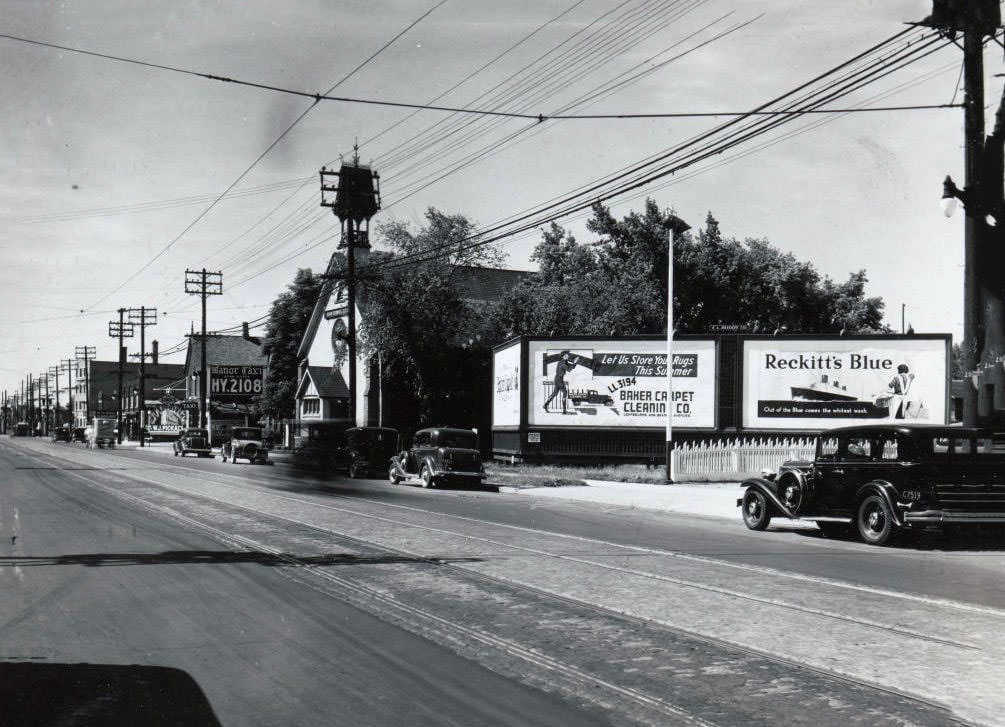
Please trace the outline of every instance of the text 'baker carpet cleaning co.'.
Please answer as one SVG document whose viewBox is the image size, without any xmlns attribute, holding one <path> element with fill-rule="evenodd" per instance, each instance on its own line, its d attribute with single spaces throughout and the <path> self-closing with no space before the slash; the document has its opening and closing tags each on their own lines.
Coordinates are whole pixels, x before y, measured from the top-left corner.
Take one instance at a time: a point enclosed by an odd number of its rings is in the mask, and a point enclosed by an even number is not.
<svg viewBox="0 0 1005 727">
<path fill-rule="evenodd" d="M 622 350 L 602 350 L 576 347 L 556 348 L 556 341 L 548 341 L 548 348 L 530 352 L 533 380 L 530 424 L 542 425 L 609 427 L 666 427 L 668 413 L 672 412 L 675 426 L 705 428 L 714 427 L 715 383 L 714 342 L 697 342 L 673 355 L 673 391 L 668 398 L 666 353 L 655 350 L 656 344 L 637 346 L 622 341 Z"/>
</svg>

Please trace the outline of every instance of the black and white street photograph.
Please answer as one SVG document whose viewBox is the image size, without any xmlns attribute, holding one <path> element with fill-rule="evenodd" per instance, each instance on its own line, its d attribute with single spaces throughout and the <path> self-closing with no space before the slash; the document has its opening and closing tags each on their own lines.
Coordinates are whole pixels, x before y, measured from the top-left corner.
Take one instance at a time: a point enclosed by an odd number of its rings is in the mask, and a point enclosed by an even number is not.
<svg viewBox="0 0 1005 727">
<path fill-rule="evenodd" d="M 1005 28 L 998 0 L 0 0 L 0 727 L 1005 727 Z"/>
</svg>

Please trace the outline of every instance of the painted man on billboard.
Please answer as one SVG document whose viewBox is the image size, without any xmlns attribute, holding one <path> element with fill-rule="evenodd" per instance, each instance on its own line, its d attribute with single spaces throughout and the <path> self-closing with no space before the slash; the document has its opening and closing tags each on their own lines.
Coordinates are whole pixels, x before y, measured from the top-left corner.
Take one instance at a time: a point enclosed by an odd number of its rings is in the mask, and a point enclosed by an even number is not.
<svg viewBox="0 0 1005 727">
<path fill-rule="evenodd" d="M 566 408 L 568 393 L 565 377 L 566 373 L 572 370 L 576 366 L 576 362 L 572 359 L 569 351 L 563 351 L 560 355 L 560 359 L 557 363 L 554 381 L 554 387 L 552 392 L 548 399 L 544 402 L 544 410 L 548 412 L 548 406 L 561 391 L 562 394 L 561 402 L 563 414 L 567 413 Z"/>
</svg>

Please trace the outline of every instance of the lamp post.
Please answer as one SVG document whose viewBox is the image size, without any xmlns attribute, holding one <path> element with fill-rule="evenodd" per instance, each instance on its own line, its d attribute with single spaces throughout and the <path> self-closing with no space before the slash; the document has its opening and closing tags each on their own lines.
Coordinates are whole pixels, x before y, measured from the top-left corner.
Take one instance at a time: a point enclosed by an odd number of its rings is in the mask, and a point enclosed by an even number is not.
<svg viewBox="0 0 1005 727">
<path fill-rule="evenodd" d="M 667 305 L 667 334 L 666 357 L 667 397 L 666 452 L 666 474 L 668 484 L 673 484 L 675 476 L 673 461 L 673 441 L 672 437 L 673 419 L 673 383 L 672 379 L 673 365 L 673 341 L 674 327 L 673 304 L 674 282 L 674 245 L 691 226 L 675 215 L 672 210 L 666 210 L 664 221 L 667 231 L 668 260 Z"/>
</svg>

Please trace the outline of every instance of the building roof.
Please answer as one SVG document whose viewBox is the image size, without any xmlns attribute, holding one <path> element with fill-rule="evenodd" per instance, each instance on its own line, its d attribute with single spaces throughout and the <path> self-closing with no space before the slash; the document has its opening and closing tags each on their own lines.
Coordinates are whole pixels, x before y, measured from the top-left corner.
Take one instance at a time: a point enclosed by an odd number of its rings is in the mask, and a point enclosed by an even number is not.
<svg viewBox="0 0 1005 727">
<path fill-rule="evenodd" d="M 451 266 L 450 277 L 461 299 L 468 302 L 492 302 L 500 299 L 511 289 L 534 274 L 530 271 L 526 271 L 473 266 Z M 340 293 L 342 286 L 329 279 L 325 281 L 298 349 L 298 359 L 302 360 L 308 356 L 325 311 L 332 303 L 333 294 Z M 340 254 L 331 258 L 326 273 L 330 274 L 336 270 L 342 258 Z M 361 298 L 365 297 L 365 285 L 360 285 L 359 292 Z"/>
<path fill-rule="evenodd" d="M 505 294 L 520 283 L 529 278 L 534 273 L 527 271 L 471 266 L 452 266 L 450 277 L 462 300 L 470 301 L 489 302 L 501 299 Z"/>
<path fill-rule="evenodd" d="M 298 389 L 297 398 L 302 395 L 308 376 L 313 382 L 320 398 L 337 398 L 348 399 L 350 394 L 347 386 L 340 372 L 329 367 L 319 366 L 308 366 L 307 373 L 303 378 Z"/>
<path fill-rule="evenodd" d="M 208 334 L 206 338 L 206 356 L 208 365 L 243 366 L 266 366 L 268 361 L 262 350 L 260 340 L 253 338 L 245 338 L 241 335 L 230 335 Z M 201 334 L 190 334 L 185 366 L 186 377 L 200 368 L 201 358 Z"/>
</svg>

